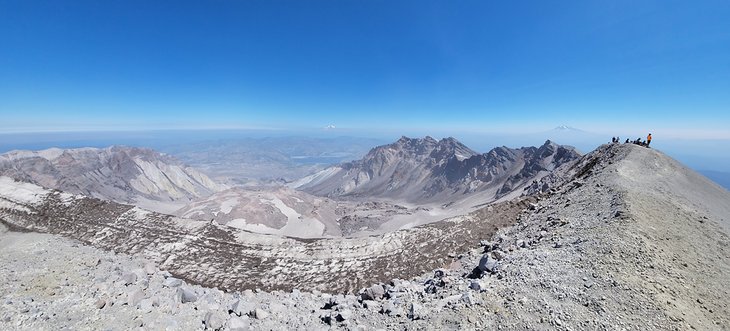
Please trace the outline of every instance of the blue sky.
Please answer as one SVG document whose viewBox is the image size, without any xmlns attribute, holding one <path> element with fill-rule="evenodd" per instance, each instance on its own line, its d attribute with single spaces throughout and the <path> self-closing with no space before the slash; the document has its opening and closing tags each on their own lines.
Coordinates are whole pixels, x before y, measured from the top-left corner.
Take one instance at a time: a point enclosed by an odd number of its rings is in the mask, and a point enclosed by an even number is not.
<svg viewBox="0 0 730 331">
<path fill-rule="evenodd" d="M 367 130 L 462 132 L 544 130 L 563 124 L 601 133 L 616 130 L 651 131 L 684 138 L 730 138 L 730 1 L 224 1 L 63 1 L 1 0 L 0 13 L 0 132 L 59 130 L 111 130 L 189 128 L 238 128 L 313 129 L 332 124 L 342 129 Z"/>
</svg>

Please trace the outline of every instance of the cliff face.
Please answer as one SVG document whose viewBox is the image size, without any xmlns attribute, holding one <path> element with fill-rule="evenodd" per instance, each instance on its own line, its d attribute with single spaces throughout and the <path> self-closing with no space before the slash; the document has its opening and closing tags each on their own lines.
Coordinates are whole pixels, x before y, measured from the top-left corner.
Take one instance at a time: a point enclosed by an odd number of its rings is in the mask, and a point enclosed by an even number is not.
<svg viewBox="0 0 730 331">
<path fill-rule="evenodd" d="M 363 159 L 326 169 L 295 184 L 299 189 L 316 195 L 332 197 L 358 197 L 387 198 L 414 203 L 447 202 L 457 200 L 478 192 L 490 192 L 482 202 L 487 202 L 495 200 L 513 192 L 521 193 L 520 189 L 535 180 L 539 179 L 561 165 L 578 158 L 579 154 L 572 148 L 558 145 L 549 141 L 539 147 L 530 147 L 515 149 L 500 147 L 484 154 L 478 154 L 451 137 L 437 141 L 430 137 L 415 139 L 403 137 L 395 143 L 374 148 Z"/>
<path fill-rule="evenodd" d="M 71 193 L 123 203 L 129 203 L 164 212 L 170 212 L 195 199 L 207 196 L 224 188 L 203 174 L 173 158 L 148 149 L 116 146 L 103 149 L 87 148 L 62 150 L 52 149 L 37 152 L 23 151 L 15 151 L 0 155 L 0 175 Z"/>
</svg>

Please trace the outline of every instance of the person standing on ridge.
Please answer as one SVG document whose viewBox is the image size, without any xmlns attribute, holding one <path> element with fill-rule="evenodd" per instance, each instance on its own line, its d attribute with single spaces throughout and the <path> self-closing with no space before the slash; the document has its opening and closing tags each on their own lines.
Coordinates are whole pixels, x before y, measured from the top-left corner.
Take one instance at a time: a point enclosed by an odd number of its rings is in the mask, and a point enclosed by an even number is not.
<svg viewBox="0 0 730 331">
<path fill-rule="evenodd" d="M 646 145 L 648 148 L 651 142 L 652 136 L 650 132 L 647 137 Z"/>
</svg>

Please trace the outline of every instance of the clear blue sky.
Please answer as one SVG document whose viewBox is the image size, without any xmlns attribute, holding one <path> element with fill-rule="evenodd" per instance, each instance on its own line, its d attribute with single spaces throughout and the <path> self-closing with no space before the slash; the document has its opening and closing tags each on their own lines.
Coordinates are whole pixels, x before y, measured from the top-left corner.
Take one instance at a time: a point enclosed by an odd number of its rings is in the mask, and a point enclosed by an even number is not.
<svg viewBox="0 0 730 331">
<path fill-rule="evenodd" d="M 0 132 L 47 130 L 247 127 L 282 128 L 320 128 L 333 123 L 339 128 L 478 130 L 546 129 L 563 124 L 596 131 L 615 126 L 661 130 L 730 137 L 730 1 L 344 1 L 70 1 L 0 0 Z"/>
</svg>

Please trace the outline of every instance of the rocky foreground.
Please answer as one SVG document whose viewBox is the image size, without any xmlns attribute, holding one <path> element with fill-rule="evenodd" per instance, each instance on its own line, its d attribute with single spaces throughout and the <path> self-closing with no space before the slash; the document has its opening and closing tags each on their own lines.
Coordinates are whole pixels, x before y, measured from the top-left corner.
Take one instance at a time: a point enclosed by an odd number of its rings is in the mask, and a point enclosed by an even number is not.
<svg viewBox="0 0 730 331">
<path fill-rule="evenodd" d="M 481 241 L 469 241 L 466 248 L 446 259 L 434 262 L 435 268 L 418 276 L 374 282 L 349 295 L 301 282 L 293 291 L 258 291 L 256 284 L 266 285 L 269 279 L 252 279 L 247 290 L 222 291 L 176 279 L 158 260 L 88 247 L 77 241 L 48 234 L 5 232 L 0 237 L 2 311 L 0 325 L 4 329 L 217 329 L 238 330 L 257 329 L 443 329 L 686 330 L 730 330 L 730 193 L 656 151 L 633 145 L 611 145 L 602 147 L 565 169 L 563 175 L 548 179 L 553 184 L 551 191 L 514 215 L 515 224 L 484 235 Z M 16 220 L 21 213 L 9 213 L 10 202 L 3 200 L 3 221 L 15 231 L 27 228 Z M 418 267 L 426 263 L 423 257 L 408 260 L 409 254 L 418 252 L 418 246 L 410 246 L 402 252 L 400 265 Z M 323 276 L 358 277 L 357 269 L 343 269 Z"/>
</svg>

